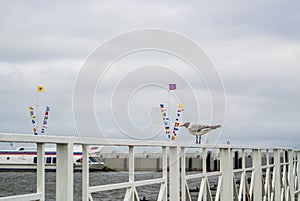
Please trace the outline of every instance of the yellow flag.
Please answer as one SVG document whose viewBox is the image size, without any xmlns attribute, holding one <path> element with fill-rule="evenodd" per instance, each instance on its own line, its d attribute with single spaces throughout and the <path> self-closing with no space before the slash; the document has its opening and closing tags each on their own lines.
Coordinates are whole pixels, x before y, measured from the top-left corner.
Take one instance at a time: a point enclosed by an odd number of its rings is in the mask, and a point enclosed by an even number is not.
<svg viewBox="0 0 300 201">
<path fill-rule="evenodd" d="M 178 108 L 182 108 L 184 106 L 182 104 L 178 104 Z"/>
<path fill-rule="evenodd" d="M 37 88 L 37 92 L 44 92 L 44 87 L 42 86 L 38 86 Z"/>
</svg>

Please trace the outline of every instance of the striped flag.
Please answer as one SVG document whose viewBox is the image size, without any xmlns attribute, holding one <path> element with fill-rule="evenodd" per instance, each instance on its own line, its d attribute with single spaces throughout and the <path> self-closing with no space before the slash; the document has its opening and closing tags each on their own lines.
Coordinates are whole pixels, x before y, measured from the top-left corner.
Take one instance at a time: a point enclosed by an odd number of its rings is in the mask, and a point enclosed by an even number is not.
<svg viewBox="0 0 300 201">
<path fill-rule="evenodd" d="M 33 131 L 34 135 L 35 135 L 39 134 L 37 132 L 37 127 L 35 119 L 36 118 L 34 114 L 34 108 L 33 107 L 29 107 L 29 112 L 31 117 L 31 121 L 33 126 Z"/>
<path fill-rule="evenodd" d="M 44 87 L 42 86 L 38 86 L 37 88 L 37 92 L 44 92 Z"/>
<path fill-rule="evenodd" d="M 47 129 L 48 117 L 50 109 L 50 107 L 48 106 L 46 106 L 46 109 L 43 121 L 43 126 L 42 127 L 41 134 L 44 134 L 46 129 Z"/>
<path fill-rule="evenodd" d="M 176 84 L 169 84 L 169 90 L 176 90 Z"/>
<path fill-rule="evenodd" d="M 177 117 L 174 123 L 173 132 L 173 134 L 171 140 L 175 140 L 177 135 L 177 133 L 179 130 L 180 123 L 178 122 L 180 121 L 179 117 L 181 116 L 183 109 L 183 108 L 182 104 L 178 104 L 177 115 L 176 115 Z"/>
<path fill-rule="evenodd" d="M 180 128 L 180 123 L 179 123 L 181 119 L 180 117 L 181 117 L 183 111 L 183 107 L 182 104 L 178 104 L 176 119 L 175 120 L 173 130 L 170 127 L 170 120 L 167 114 L 167 110 L 165 104 L 160 104 L 161 114 L 162 112 L 162 118 L 165 130 L 165 132 L 168 136 L 168 138 L 172 140 L 176 140 L 177 133 L 179 132 Z"/>
</svg>

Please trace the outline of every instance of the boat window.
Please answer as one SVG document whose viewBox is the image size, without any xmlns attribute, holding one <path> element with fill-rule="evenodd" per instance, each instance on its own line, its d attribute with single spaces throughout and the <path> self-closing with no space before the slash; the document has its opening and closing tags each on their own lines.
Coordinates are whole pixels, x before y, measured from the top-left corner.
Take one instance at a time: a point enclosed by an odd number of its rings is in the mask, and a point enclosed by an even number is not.
<svg viewBox="0 0 300 201">
<path fill-rule="evenodd" d="M 53 159 L 51 157 L 47 157 L 46 159 L 46 163 L 51 163 L 51 159 Z"/>
<path fill-rule="evenodd" d="M 34 157 L 33 161 L 36 165 L 37 161 L 37 157 Z"/>
<path fill-rule="evenodd" d="M 10 157 L 5 158 L 8 160 L 10 160 Z"/>
<path fill-rule="evenodd" d="M 56 157 L 53 157 L 53 164 L 56 164 Z"/>
<path fill-rule="evenodd" d="M 99 158 L 97 157 L 89 157 L 89 160 L 92 162 L 98 162 L 98 163 L 103 161 Z"/>
<path fill-rule="evenodd" d="M 94 157 L 94 159 L 98 162 L 102 162 L 102 160 L 98 157 Z"/>
<path fill-rule="evenodd" d="M 95 157 L 89 157 L 89 160 L 92 162 L 98 162 L 93 158 Z"/>
<path fill-rule="evenodd" d="M 100 162 L 100 161 L 97 157 L 93 157 L 96 162 Z"/>
</svg>

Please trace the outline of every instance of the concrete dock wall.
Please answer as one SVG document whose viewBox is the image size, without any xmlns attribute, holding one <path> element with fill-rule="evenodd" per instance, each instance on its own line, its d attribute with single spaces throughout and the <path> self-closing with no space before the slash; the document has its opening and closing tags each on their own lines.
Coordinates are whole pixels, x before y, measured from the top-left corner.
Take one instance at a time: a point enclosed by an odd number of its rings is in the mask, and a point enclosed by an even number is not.
<svg viewBox="0 0 300 201">
<path fill-rule="evenodd" d="M 136 154 L 135 161 L 135 170 L 138 171 L 161 171 L 162 169 L 162 159 L 160 154 L 152 153 L 154 154 Z M 109 153 L 107 154 L 103 154 L 99 155 L 102 159 L 105 164 L 107 170 L 124 171 L 128 171 L 128 158 L 127 154 Z M 196 154 L 192 154 L 186 157 L 186 169 L 189 171 L 201 171 L 202 169 L 202 160 L 200 156 Z M 214 165 L 218 165 L 219 167 L 219 162 L 214 164 L 214 161 L 210 159 L 210 163 L 209 167 L 214 167 Z"/>
<path fill-rule="evenodd" d="M 135 171 L 162 171 L 162 162 L 161 155 L 156 153 L 144 154 L 146 153 L 135 154 Z M 116 153 L 101 153 L 100 157 L 104 162 L 107 170 L 124 171 L 128 171 L 128 155 L 123 153 L 120 154 Z M 186 154 L 186 171 L 202 171 L 203 163 L 202 156 L 198 153 L 194 153 L 190 154 Z M 219 155 L 208 152 L 205 163 L 206 163 L 207 171 L 218 171 L 220 168 L 220 164 Z M 234 169 L 242 168 L 242 161 L 241 156 L 239 152 L 234 152 L 233 157 L 233 165 Z M 246 167 L 252 167 L 252 155 L 250 154 L 245 156 L 245 163 Z M 265 165 L 267 163 L 267 159 L 264 154 L 262 157 L 262 165 Z M 270 162 L 271 164 L 274 158 L 270 155 Z M 283 160 L 281 157 L 281 161 Z"/>
</svg>

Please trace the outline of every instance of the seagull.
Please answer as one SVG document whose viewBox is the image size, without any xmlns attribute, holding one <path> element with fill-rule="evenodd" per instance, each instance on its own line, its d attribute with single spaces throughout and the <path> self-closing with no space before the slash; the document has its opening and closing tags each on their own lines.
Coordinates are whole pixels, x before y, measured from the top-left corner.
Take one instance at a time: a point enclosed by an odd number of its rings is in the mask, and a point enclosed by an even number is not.
<svg viewBox="0 0 300 201">
<path fill-rule="evenodd" d="M 221 125 L 212 126 L 208 125 L 195 124 L 191 125 L 190 122 L 187 122 L 179 126 L 181 127 L 185 127 L 187 128 L 189 133 L 196 136 L 196 144 L 200 144 L 201 142 L 201 136 L 208 133 L 209 132 L 213 130 L 221 127 Z"/>
</svg>

